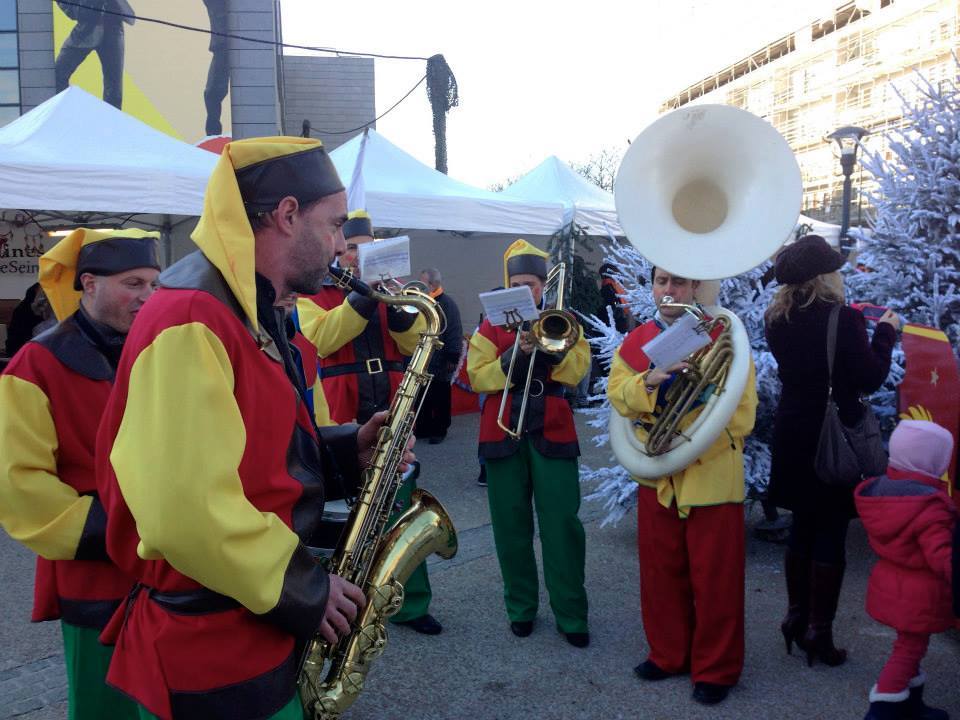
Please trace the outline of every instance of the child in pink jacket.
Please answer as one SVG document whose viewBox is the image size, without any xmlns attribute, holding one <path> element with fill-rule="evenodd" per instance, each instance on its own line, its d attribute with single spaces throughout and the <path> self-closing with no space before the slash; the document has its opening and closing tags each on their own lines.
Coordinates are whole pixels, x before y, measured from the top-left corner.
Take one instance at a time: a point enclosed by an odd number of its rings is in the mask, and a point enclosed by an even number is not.
<svg viewBox="0 0 960 720">
<path fill-rule="evenodd" d="M 925 677 L 920 668 L 931 634 L 949 629 L 953 625 L 951 553 L 952 537 L 957 515 L 954 504 L 940 478 L 949 466 L 953 448 L 952 434 L 942 427 L 929 421 L 903 420 L 890 437 L 888 470 L 885 476 L 865 480 L 854 491 L 855 502 L 872 547 L 879 557 L 869 579 L 866 605 L 868 613 L 876 620 L 895 629 L 897 633 L 892 652 L 870 693 L 870 708 L 864 720 L 948 720 L 947 712 L 925 706 L 922 697 Z"/>
</svg>

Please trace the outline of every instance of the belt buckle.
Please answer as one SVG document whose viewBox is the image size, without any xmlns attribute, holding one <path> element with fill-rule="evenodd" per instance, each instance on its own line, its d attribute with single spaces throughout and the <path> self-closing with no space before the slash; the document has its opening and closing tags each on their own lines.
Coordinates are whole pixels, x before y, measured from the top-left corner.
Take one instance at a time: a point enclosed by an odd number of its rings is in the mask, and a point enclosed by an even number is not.
<svg viewBox="0 0 960 720">
<path fill-rule="evenodd" d="M 531 383 L 529 397 L 537 398 L 543 395 L 545 390 L 545 385 L 543 381 L 538 378 L 532 378 Z M 539 386 L 535 392 L 534 390 L 535 387 L 534 382 Z"/>
<path fill-rule="evenodd" d="M 383 372 L 383 367 L 382 362 L 380 358 L 372 358 L 366 360 L 366 369 L 368 374 L 378 374 Z"/>
</svg>

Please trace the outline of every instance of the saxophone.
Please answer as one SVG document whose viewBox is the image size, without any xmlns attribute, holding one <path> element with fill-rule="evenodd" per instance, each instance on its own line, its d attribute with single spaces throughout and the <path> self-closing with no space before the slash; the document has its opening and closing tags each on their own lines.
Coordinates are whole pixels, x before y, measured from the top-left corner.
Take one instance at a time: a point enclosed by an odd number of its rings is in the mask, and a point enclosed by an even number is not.
<svg viewBox="0 0 960 720">
<path fill-rule="evenodd" d="M 420 337 L 379 434 L 371 463 L 364 473 L 363 484 L 330 562 L 330 572 L 362 588 L 367 602 L 348 634 L 332 645 L 318 636 L 308 643 L 298 681 L 305 716 L 312 720 L 334 720 L 350 707 L 362 689 L 371 664 L 383 651 L 386 644 L 385 620 L 402 608 L 404 594 L 403 585 L 416 567 L 434 552 L 447 560 L 457 553 L 457 535 L 446 509 L 428 492 L 418 489 L 412 494 L 411 505 L 390 527 L 389 520 L 403 476 L 398 470 L 431 376 L 426 372 L 431 355 L 440 348 L 441 312 L 432 298 L 420 290 L 406 286 L 396 295 L 377 292 L 339 268 L 330 267 L 330 273 L 339 284 L 389 305 L 398 305 L 411 312 L 421 312 L 427 320 L 427 329 Z"/>
</svg>

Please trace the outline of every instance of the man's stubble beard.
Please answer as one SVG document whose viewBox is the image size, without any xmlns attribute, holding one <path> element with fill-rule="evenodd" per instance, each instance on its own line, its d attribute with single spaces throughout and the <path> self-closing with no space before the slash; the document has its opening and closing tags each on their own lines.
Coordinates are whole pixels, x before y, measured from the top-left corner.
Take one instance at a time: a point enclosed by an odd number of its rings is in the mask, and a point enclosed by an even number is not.
<svg viewBox="0 0 960 720">
<path fill-rule="evenodd" d="M 329 265 L 333 258 L 331 252 L 328 260 L 325 256 L 329 253 L 325 252 L 322 243 L 318 243 L 318 248 L 314 250 L 307 239 L 301 238 L 291 258 L 290 271 L 287 283 L 290 290 L 300 295 L 314 295 L 320 291 Z"/>
</svg>

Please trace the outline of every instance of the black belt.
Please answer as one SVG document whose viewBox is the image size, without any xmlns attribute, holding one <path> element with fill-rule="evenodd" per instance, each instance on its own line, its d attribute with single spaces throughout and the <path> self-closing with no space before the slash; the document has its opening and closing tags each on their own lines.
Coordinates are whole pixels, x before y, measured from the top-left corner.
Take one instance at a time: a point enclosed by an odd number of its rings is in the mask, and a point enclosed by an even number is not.
<svg viewBox="0 0 960 720">
<path fill-rule="evenodd" d="M 342 364 L 329 367 L 320 367 L 319 372 L 320 378 L 328 378 L 350 374 L 378 374 L 384 371 L 400 372 L 404 372 L 405 367 L 403 362 L 390 360 L 384 361 L 379 358 L 373 358 L 368 360 Z"/>
<path fill-rule="evenodd" d="M 178 614 L 187 615 L 199 615 L 225 611 L 241 607 L 240 603 L 234 599 L 205 588 L 183 591 L 160 591 L 153 588 L 143 588 L 148 590 L 148 597 L 168 611 Z"/>
</svg>

